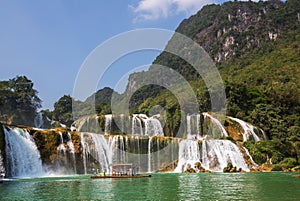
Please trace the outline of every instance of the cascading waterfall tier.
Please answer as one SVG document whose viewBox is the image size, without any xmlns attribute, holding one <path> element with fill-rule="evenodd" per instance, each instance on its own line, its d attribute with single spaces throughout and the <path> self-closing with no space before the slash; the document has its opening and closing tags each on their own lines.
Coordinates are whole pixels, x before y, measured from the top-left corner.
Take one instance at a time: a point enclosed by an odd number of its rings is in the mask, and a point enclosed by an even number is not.
<svg viewBox="0 0 300 201">
<path fill-rule="evenodd" d="M 136 135 L 157 136 L 164 136 L 163 128 L 159 119 L 159 115 L 155 115 L 147 118 L 147 115 L 141 114 L 134 114 L 131 116 L 126 117 L 122 114 L 118 115 L 106 114 L 108 115 L 97 116 L 99 115 L 86 116 L 81 118 L 77 120 L 73 123 L 72 130 L 76 130 L 80 132 L 88 132 L 108 135 L 113 134 L 129 134 Z"/>
<path fill-rule="evenodd" d="M 223 137 L 227 137 L 228 135 L 227 131 L 225 129 L 219 120 L 208 113 L 206 112 L 204 113 L 203 114 L 205 123 L 210 122 L 209 127 L 208 125 L 207 135 L 209 135 L 213 137 L 214 138 Z"/>
<path fill-rule="evenodd" d="M 164 136 L 164 134 L 160 121 L 155 117 L 157 116 L 153 116 L 145 119 L 142 120 L 145 122 L 145 135 L 150 136 Z"/>
<path fill-rule="evenodd" d="M 142 121 L 138 114 L 133 114 L 132 121 L 132 134 L 135 135 L 142 135 L 144 134 L 143 130 Z"/>
<path fill-rule="evenodd" d="M 209 140 L 207 141 L 203 141 L 202 148 L 201 159 L 201 163 L 204 168 L 215 172 L 222 172 L 224 167 L 226 167 L 228 163 L 230 163 L 235 167 L 238 169 L 240 168 L 245 171 L 250 171 L 244 159 L 242 152 L 240 151 L 238 146 L 232 142 L 228 140 Z"/>
<path fill-rule="evenodd" d="M 57 148 L 56 164 L 55 171 L 56 173 L 60 172 L 62 174 L 73 174 L 77 172 L 76 163 L 75 150 L 74 145 L 72 141 L 71 134 L 69 133 L 64 134 L 65 138 L 65 140 L 61 131 L 58 131 L 60 142 L 60 143 Z"/>
<path fill-rule="evenodd" d="M 110 164 L 112 164 L 112 154 L 110 150 L 107 142 L 103 135 L 99 134 L 89 133 L 81 133 L 82 155 L 83 155 L 84 171 L 86 175 L 88 169 L 89 170 L 97 168 L 101 168 L 103 172 L 104 171 L 106 172 L 110 172 Z"/>
<path fill-rule="evenodd" d="M 177 164 L 176 160 L 178 159 L 177 172 L 182 172 L 190 168 L 195 168 L 195 163 L 200 164 L 202 168 L 212 171 L 220 172 L 229 163 L 248 172 L 251 167 L 247 167 L 245 160 L 249 164 L 249 151 L 242 149 L 242 144 L 235 144 L 226 140 L 218 140 L 231 136 L 235 141 L 248 140 L 260 140 L 264 139 L 263 132 L 257 133 L 260 129 L 253 126 L 236 118 L 226 117 L 226 126 L 222 126 L 221 122 L 214 116 L 207 113 L 203 113 L 204 121 L 200 120 L 201 114 L 194 114 L 186 116 L 186 127 L 187 139 L 168 137 L 163 137 L 163 130 L 160 121 L 163 118 L 157 115 L 149 117 L 143 114 L 135 114 L 131 116 L 118 115 L 95 115 L 82 118 L 76 125 L 83 130 L 93 127 L 98 126 L 97 130 L 102 130 L 101 134 L 74 131 L 70 132 L 64 128 L 45 130 L 33 128 L 30 132 L 32 136 L 24 129 L 13 128 L 6 126 L 3 127 L 5 132 L 5 141 L 7 153 L 2 151 L 2 155 L 3 159 L 0 158 L 0 171 L 4 160 L 7 167 L 5 167 L 8 177 L 17 177 L 37 175 L 44 173 L 42 163 L 47 169 L 47 173 L 53 172 L 62 174 L 87 173 L 91 173 L 93 169 L 99 168 L 108 172 L 110 171 L 111 164 L 124 163 L 131 163 L 143 172 L 164 171 L 172 171 Z M 117 131 L 113 127 L 117 125 L 123 130 L 130 133 L 113 135 L 110 133 Z M 32 164 L 38 163 L 38 165 L 31 165 L 21 159 L 16 160 L 17 157 L 26 158 L 30 158 Z M 37 148 L 41 150 L 42 162 Z M 38 145 L 36 146 L 33 137 Z M 99 128 L 100 124 L 104 128 Z M 48 143 L 46 147 L 44 143 Z"/>
<path fill-rule="evenodd" d="M 195 165 L 198 161 L 205 170 L 209 170 L 215 172 L 222 172 L 225 167 L 230 163 L 238 169 L 240 168 L 245 171 L 249 171 L 249 168 L 244 159 L 243 155 L 241 151 L 237 145 L 228 140 L 216 140 L 210 139 L 212 140 L 205 140 L 201 141 L 193 140 L 184 140 L 180 143 L 179 148 L 179 158 L 178 165 L 175 170 L 177 172 L 183 172 L 190 168 L 196 169 Z"/>
<path fill-rule="evenodd" d="M 44 175 L 44 171 L 43 169 L 39 151 L 38 150 L 34 140 L 30 134 L 26 130 L 19 128 L 12 128 L 4 126 L 5 139 L 6 145 L 5 150 L 6 154 L 7 166 L 7 175 L 10 177 L 34 177 Z"/>
<path fill-rule="evenodd" d="M 257 133 L 262 133 L 261 137 L 262 136 L 263 137 L 262 139 L 266 140 L 266 138 L 263 131 L 248 123 L 243 121 L 243 120 L 237 118 L 229 117 L 232 120 L 238 123 L 242 128 L 244 132 L 242 133 L 243 137 L 243 141 L 254 140 L 255 142 L 261 140 Z"/>
<path fill-rule="evenodd" d="M 194 114 L 190 115 L 188 114 L 186 118 L 187 122 L 187 139 L 199 139 L 201 134 L 200 129 L 200 123 L 201 125 L 200 118 L 200 114 Z"/>
<path fill-rule="evenodd" d="M 190 168 L 194 167 L 195 163 L 200 162 L 200 153 L 198 141 L 194 140 L 190 140 L 188 139 L 180 142 L 179 147 L 179 155 L 178 164 L 175 170 L 175 172 L 183 172 L 189 168 Z"/>
</svg>

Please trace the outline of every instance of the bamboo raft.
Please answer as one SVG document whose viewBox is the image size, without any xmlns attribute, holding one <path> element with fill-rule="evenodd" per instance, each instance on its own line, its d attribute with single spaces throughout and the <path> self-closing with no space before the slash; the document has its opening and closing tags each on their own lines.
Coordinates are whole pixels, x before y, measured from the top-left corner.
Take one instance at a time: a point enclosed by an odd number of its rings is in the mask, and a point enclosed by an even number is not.
<svg viewBox="0 0 300 201">
<path fill-rule="evenodd" d="M 138 174 L 136 175 L 125 175 L 119 176 L 115 175 L 117 176 L 108 175 L 102 176 L 104 175 L 92 175 L 91 178 L 93 179 L 97 179 L 112 178 L 144 178 L 151 177 L 151 175 L 149 174 Z"/>
</svg>

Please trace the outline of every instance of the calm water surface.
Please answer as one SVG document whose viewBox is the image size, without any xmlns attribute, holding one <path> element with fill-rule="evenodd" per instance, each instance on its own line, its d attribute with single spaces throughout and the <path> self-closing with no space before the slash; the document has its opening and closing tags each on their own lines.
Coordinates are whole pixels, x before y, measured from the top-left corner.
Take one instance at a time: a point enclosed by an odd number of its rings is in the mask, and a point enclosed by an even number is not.
<svg viewBox="0 0 300 201">
<path fill-rule="evenodd" d="M 155 174 L 150 178 L 128 179 L 90 179 L 88 175 L 80 176 L 56 177 L 41 178 L 19 179 L 7 180 L 0 184 L 0 200 L 271 200 L 300 200 L 300 180 L 293 177 L 293 173 L 272 172 L 270 173 L 247 173 L 227 174 L 223 173 L 201 174 L 176 174 L 172 173 L 164 174 Z"/>
</svg>

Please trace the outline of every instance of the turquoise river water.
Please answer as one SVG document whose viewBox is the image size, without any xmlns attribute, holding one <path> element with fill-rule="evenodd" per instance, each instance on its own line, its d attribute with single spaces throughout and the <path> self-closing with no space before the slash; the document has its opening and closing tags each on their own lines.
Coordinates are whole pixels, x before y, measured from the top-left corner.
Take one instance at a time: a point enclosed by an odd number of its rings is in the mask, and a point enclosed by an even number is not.
<svg viewBox="0 0 300 201">
<path fill-rule="evenodd" d="M 28 178 L 29 179 L 9 179 L 0 184 L 0 200 L 271 200 L 300 200 L 300 179 L 294 178 L 295 173 L 271 172 L 269 173 L 216 173 L 188 174 L 160 173 L 152 174 L 152 178 L 118 179 L 90 179 L 90 175 L 82 175 L 58 177 Z"/>
</svg>

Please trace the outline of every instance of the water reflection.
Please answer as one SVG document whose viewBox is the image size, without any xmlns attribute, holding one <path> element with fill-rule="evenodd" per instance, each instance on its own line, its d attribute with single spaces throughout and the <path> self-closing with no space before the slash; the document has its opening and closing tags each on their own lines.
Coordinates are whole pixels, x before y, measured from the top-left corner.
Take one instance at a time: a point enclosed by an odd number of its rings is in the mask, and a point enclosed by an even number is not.
<svg viewBox="0 0 300 201">
<path fill-rule="evenodd" d="M 246 173 L 226 174 L 222 173 L 200 174 L 180 174 L 171 173 L 167 174 L 153 174 L 152 178 L 130 179 L 90 179 L 89 176 L 82 176 L 54 178 L 22 179 L 7 181 L 0 185 L 0 200 L 22 200 L 26 199 L 31 200 L 299 200 L 300 194 L 300 180 L 293 178 L 292 173 Z"/>
<path fill-rule="evenodd" d="M 200 199 L 201 195 L 202 187 L 202 179 L 200 178 L 200 174 L 189 174 L 185 175 L 180 174 L 178 177 L 179 183 L 178 190 L 177 188 L 179 200 L 191 200 Z"/>
<path fill-rule="evenodd" d="M 256 180 L 252 178 L 248 178 L 246 174 L 226 174 L 215 173 L 211 174 L 193 174 L 183 175 L 181 173 L 178 177 L 179 181 L 179 185 L 178 192 L 180 200 L 236 200 L 247 199 L 251 198 L 253 194 L 257 191 L 256 186 Z"/>
</svg>

